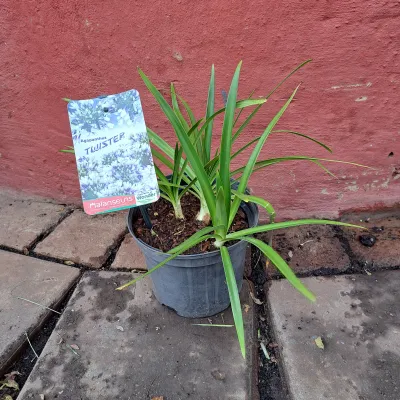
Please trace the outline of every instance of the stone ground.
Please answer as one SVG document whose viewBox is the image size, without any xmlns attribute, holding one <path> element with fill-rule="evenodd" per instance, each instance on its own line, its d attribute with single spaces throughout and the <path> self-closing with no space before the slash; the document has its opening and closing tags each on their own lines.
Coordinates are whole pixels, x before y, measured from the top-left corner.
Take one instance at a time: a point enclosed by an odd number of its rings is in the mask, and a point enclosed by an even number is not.
<svg viewBox="0 0 400 400">
<path fill-rule="evenodd" d="M 125 212 L 89 217 L 78 209 L 38 199 L 32 200 L 8 192 L 0 195 L 0 378 L 14 370 L 22 372 L 14 378 L 23 387 L 20 392 L 8 387 L 0 388 L 0 400 L 7 394 L 19 399 L 139 399 L 173 400 L 178 399 L 345 400 L 400 400 L 400 316 L 398 310 L 400 295 L 400 212 L 377 215 L 348 215 L 344 219 L 370 227 L 368 232 L 328 227 L 305 227 L 277 232 L 273 239 L 274 246 L 317 295 L 317 303 L 310 304 L 299 296 L 275 271 L 255 250 L 247 259 L 246 274 L 249 280 L 241 294 L 247 335 L 247 360 L 241 358 L 233 329 L 200 327 L 192 323 L 232 323 L 230 310 L 209 319 L 190 320 L 177 317 L 174 312 L 158 304 L 152 296 L 149 280 L 143 280 L 129 291 L 115 292 L 115 286 L 146 269 L 143 257 L 125 228 Z M 375 243 L 371 248 L 360 243 L 359 234 L 373 235 L 362 240 Z"/>
<path fill-rule="evenodd" d="M 278 342 L 281 347 L 288 384 L 296 400 L 347 400 L 374 399 L 391 400 L 400 399 L 400 280 L 399 271 L 381 271 L 369 275 L 365 274 L 345 275 L 329 277 L 312 277 L 304 279 L 304 283 L 316 294 L 318 300 L 314 305 L 299 297 L 286 280 L 274 281 L 270 287 L 268 299 Z M 323 342 L 323 349 L 316 345 L 318 338 Z"/>
</svg>

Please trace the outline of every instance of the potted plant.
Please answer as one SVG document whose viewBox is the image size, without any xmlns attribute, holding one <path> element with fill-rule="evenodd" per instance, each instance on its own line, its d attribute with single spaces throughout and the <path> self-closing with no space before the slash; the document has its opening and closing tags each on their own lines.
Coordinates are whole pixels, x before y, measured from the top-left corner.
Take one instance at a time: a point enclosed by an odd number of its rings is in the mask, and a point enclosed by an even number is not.
<svg viewBox="0 0 400 400">
<path fill-rule="evenodd" d="M 153 146 L 153 156 L 160 164 L 156 169 L 162 197 L 161 204 L 168 218 L 163 220 L 163 225 L 156 224 L 161 214 L 150 206 L 150 216 L 155 224 L 152 230 L 146 229 L 136 209 L 130 209 L 127 226 L 145 255 L 148 269 L 146 273 L 117 289 L 121 290 L 151 274 L 155 295 L 160 302 L 175 309 L 180 315 L 188 317 L 202 317 L 216 314 L 231 305 L 239 343 L 243 356 L 245 355 L 244 331 L 239 294 L 242 284 L 246 245 L 251 244 L 258 248 L 297 290 L 313 302 L 316 298 L 301 282 L 282 258 L 272 247 L 252 236 L 257 233 L 310 224 L 353 225 L 327 220 L 308 219 L 274 223 L 275 212 L 271 204 L 262 198 L 250 195 L 246 188 L 253 173 L 267 166 L 289 160 L 307 160 L 329 171 L 321 162 L 325 161 L 340 162 L 335 160 L 295 156 L 258 160 L 261 151 L 269 135 L 279 133 L 293 134 L 313 141 L 329 151 L 329 147 L 306 135 L 293 131 L 275 130 L 276 125 L 295 96 L 297 88 L 270 122 L 260 136 L 250 139 L 245 145 L 234 151 L 233 146 L 246 127 L 269 97 L 296 71 L 311 60 L 308 60 L 297 67 L 265 97 L 237 101 L 237 95 L 241 63 L 237 67 L 232 80 L 225 107 L 214 111 L 215 84 L 214 69 L 212 67 L 205 118 L 197 120 L 187 102 L 176 94 L 175 89 L 171 84 L 171 105 L 140 69 L 140 75 L 167 118 L 177 138 L 176 145 L 172 147 L 149 128 L 148 134 Z M 220 146 L 212 153 L 213 120 L 220 114 L 224 116 Z M 231 161 L 253 144 L 253 149 L 244 167 L 233 169 Z M 258 226 L 258 213 L 257 206 L 265 208 L 270 217 L 270 224 Z M 171 229 L 178 226 L 185 233 L 178 241 L 173 238 L 177 233 Z M 240 119 L 242 111 L 248 107 L 255 107 L 247 117 Z M 183 200 L 188 203 L 188 216 L 182 206 Z M 164 167 L 170 170 L 171 176 L 165 175 L 162 171 Z M 181 110 L 185 110 L 186 118 Z"/>
</svg>

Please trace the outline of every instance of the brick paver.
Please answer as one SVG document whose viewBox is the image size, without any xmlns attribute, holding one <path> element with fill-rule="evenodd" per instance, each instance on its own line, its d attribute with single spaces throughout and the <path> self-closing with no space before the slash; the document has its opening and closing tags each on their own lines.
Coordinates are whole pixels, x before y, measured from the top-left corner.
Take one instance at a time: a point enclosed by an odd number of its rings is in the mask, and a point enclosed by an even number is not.
<svg viewBox="0 0 400 400">
<path fill-rule="evenodd" d="M 345 230 L 345 236 L 348 240 L 351 249 L 356 259 L 363 264 L 367 268 L 382 268 L 400 266 L 400 252 L 399 248 L 400 236 L 400 216 L 395 217 L 391 217 L 375 219 L 371 219 L 367 222 L 358 220 L 352 220 L 352 222 L 366 227 L 369 231 L 363 231 L 352 229 Z M 376 239 L 375 244 L 371 247 L 367 247 L 362 244 L 359 239 L 360 235 L 373 235 Z"/>
<path fill-rule="evenodd" d="M 75 210 L 72 214 L 62 221 L 50 235 L 37 245 L 34 251 L 38 254 L 51 257 L 74 262 L 95 268 L 99 268 L 104 265 L 112 249 L 126 232 L 125 218 L 126 212 L 120 212 L 94 216 L 90 216 L 79 210 Z"/>
<path fill-rule="evenodd" d="M 288 263 L 291 268 L 297 273 L 306 273 L 320 271 L 328 272 L 337 271 L 344 271 L 351 266 L 350 260 L 339 240 L 334 230 L 331 226 L 311 225 L 306 226 L 291 228 L 274 232 L 273 239 L 273 246 L 278 252 Z M 270 263 L 267 269 L 269 277 L 282 276 Z M 260 235 L 263 240 L 268 241 L 268 235 Z"/>
<path fill-rule="evenodd" d="M 64 216 L 69 209 L 61 205 L 38 201 L 28 200 L 14 200 L 10 193 L 6 192 L 0 192 L 0 245 L 23 251 L 28 249 L 35 241 L 38 237 L 51 228 Z"/>
<path fill-rule="evenodd" d="M 124 239 L 121 245 L 111 266 L 112 269 L 143 270 L 147 270 L 146 262 L 144 256 L 139 247 L 134 239 L 131 234 L 127 234 Z"/>
</svg>

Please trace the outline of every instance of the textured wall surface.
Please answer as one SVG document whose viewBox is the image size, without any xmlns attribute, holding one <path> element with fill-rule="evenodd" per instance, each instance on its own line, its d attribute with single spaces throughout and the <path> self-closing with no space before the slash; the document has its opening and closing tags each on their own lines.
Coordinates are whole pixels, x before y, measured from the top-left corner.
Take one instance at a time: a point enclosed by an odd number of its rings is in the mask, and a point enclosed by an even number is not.
<svg viewBox="0 0 400 400">
<path fill-rule="evenodd" d="M 261 158 L 283 155 L 308 155 L 356 162 L 376 167 L 369 170 L 347 165 L 329 164 L 338 179 L 325 175 L 317 166 L 304 162 L 293 162 L 272 166 L 254 176 L 251 185 L 256 194 L 265 196 L 277 209 L 279 217 L 289 218 L 310 215 L 334 217 L 344 210 L 358 208 L 377 208 L 395 204 L 400 198 L 400 71 L 399 57 L 400 29 L 400 3 L 396 1 L 312 1 L 268 2 L 257 0 L 251 2 L 235 1 L 109 1 L 3 0 L 0 6 L 0 88 L 0 186 L 11 187 L 68 202 L 79 202 L 78 180 L 73 156 L 58 153 L 59 149 L 71 144 L 66 106 L 61 97 L 79 99 L 136 88 L 141 92 L 147 124 L 170 141 L 173 136 L 154 101 L 147 93 L 136 71 L 138 64 L 161 89 L 168 89 L 170 82 L 175 82 L 177 90 L 193 105 L 199 118 L 203 114 L 211 63 L 216 65 L 218 91 L 226 90 L 237 62 L 243 60 L 240 94 L 245 98 L 254 88 L 256 95 L 265 94 L 296 65 L 308 58 L 315 60 L 285 84 L 267 104 L 264 111 L 243 137 L 259 134 L 299 82 L 303 83 L 293 103 L 279 124 L 280 129 L 291 129 L 301 131 L 329 144 L 334 150 L 333 156 L 314 144 L 295 137 L 278 134 L 270 136 Z M 217 99 L 222 106 L 222 95 Z M 236 164 L 245 164 L 243 158 Z"/>
</svg>

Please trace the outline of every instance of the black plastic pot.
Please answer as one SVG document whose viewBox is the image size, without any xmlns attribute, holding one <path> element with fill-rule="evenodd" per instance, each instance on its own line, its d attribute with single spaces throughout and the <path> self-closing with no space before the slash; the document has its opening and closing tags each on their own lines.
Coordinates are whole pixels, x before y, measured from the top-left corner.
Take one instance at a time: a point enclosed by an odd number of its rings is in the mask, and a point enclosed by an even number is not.
<svg viewBox="0 0 400 400">
<path fill-rule="evenodd" d="M 195 318 L 211 316 L 218 313 L 229 307 L 230 301 L 220 252 L 217 250 L 206 253 L 178 256 L 157 270 L 150 274 L 153 284 L 153 292 L 159 302 L 175 310 L 179 316 Z M 131 208 L 128 215 L 127 220 L 129 230 L 144 254 L 148 270 L 155 267 L 158 263 L 166 259 L 168 255 L 136 238 L 133 232 L 133 224 L 140 214 L 138 208 Z M 239 241 L 228 248 L 235 273 L 238 289 L 242 288 L 247 242 Z M 258 207 L 253 203 L 242 203 L 241 207 L 246 214 L 250 227 L 256 226 L 258 222 Z"/>
</svg>

